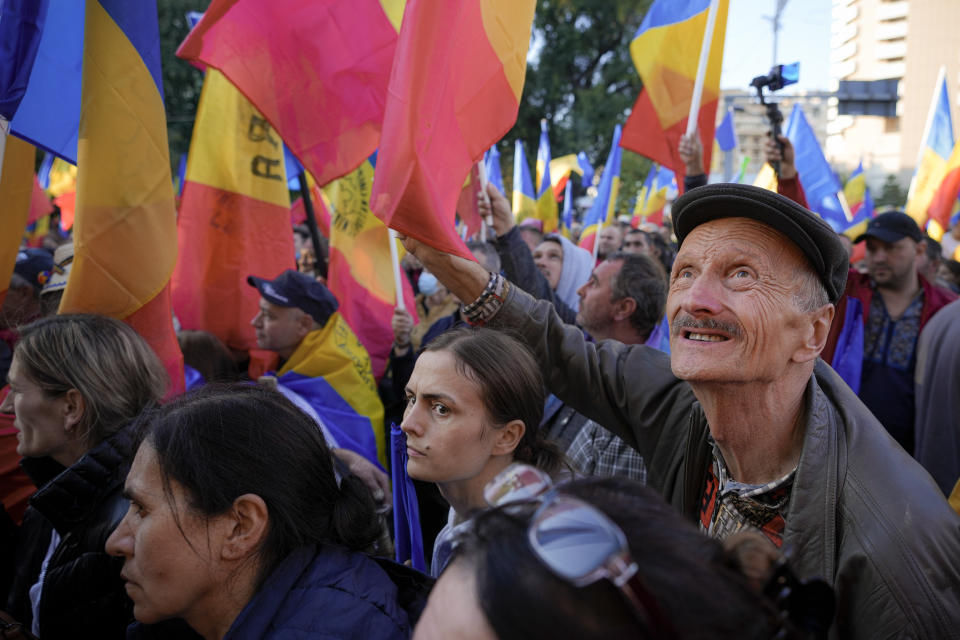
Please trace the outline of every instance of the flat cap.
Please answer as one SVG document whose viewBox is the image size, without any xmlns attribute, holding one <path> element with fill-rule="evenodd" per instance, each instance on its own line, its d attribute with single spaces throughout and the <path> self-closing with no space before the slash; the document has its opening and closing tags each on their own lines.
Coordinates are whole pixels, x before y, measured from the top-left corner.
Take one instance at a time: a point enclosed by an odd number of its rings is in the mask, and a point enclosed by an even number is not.
<svg viewBox="0 0 960 640">
<path fill-rule="evenodd" d="M 817 215 L 788 198 L 763 188 L 733 183 L 718 183 L 691 189 L 676 200 L 672 208 L 672 217 L 679 246 L 694 228 L 704 223 L 721 218 L 740 217 L 749 218 L 770 226 L 783 234 L 799 248 L 809 260 L 834 304 L 839 300 L 845 289 L 849 266 L 848 255 L 837 235 L 828 224 Z"/>
</svg>

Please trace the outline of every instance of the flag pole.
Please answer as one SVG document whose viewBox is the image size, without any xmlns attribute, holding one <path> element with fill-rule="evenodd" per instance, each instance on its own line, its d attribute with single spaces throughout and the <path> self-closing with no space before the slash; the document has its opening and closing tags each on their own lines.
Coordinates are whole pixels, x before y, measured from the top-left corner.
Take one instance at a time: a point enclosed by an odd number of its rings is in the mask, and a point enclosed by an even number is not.
<svg viewBox="0 0 960 640">
<path fill-rule="evenodd" d="M 487 227 L 493 227 L 492 210 L 491 204 L 487 192 L 488 177 L 484 159 L 482 157 L 478 165 L 480 182 L 482 197 L 487 205 L 491 210 L 491 214 L 489 214 L 481 220 L 481 241 L 487 241 Z"/>
<path fill-rule="evenodd" d="M 312 201 L 310 196 L 306 173 L 306 170 L 299 174 L 298 179 L 302 198 L 306 215 L 306 221 L 313 245 L 315 257 L 314 271 L 315 275 L 326 278 L 328 274 L 327 264 L 322 255 L 318 229 Z"/>
<path fill-rule="evenodd" d="M 400 265 L 398 253 L 396 245 L 397 237 L 396 233 L 393 229 L 389 229 L 389 241 L 391 260 L 393 269 L 394 283 L 395 287 L 396 307 L 402 310 L 406 310 L 405 302 L 403 294 Z"/>
<path fill-rule="evenodd" d="M 1 115 L 0 118 L 0 175 L 2 175 L 2 170 L 6 140 L 9 133 L 10 125 L 9 121 Z"/>
<path fill-rule="evenodd" d="M 717 8 L 719 0 L 711 0 L 699 59 L 698 66 L 688 119 L 686 135 L 690 136 L 696 132 L 706 68 L 708 64 L 716 18 Z"/>
</svg>

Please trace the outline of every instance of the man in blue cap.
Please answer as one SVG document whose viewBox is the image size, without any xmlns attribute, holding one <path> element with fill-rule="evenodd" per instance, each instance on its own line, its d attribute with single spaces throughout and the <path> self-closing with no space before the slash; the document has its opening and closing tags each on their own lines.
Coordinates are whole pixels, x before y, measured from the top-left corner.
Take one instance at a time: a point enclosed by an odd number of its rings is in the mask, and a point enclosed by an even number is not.
<svg viewBox="0 0 960 640">
<path fill-rule="evenodd" d="M 28 323 L 40 316 L 40 294 L 45 280 L 53 266 L 52 254 L 44 249 L 29 248 L 18 251 L 13 273 L 0 310 L 0 385 L 5 384 L 12 356 L 12 350 L 17 338 L 16 326 Z"/>
<path fill-rule="evenodd" d="M 899 211 L 889 211 L 870 220 L 866 230 L 855 242 L 866 241 L 867 275 L 850 269 L 844 296 L 839 305 L 823 357 L 830 362 L 841 333 L 847 336 L 843 343 L 858 343 L 848 337 L 860 331 L 859 319 L 862 318 L 862 360 L 853 364 L 862 364 L 861 376 L 844 376 L 854 389 L 859 381 L 859 397 L 890 433 L 907 452 L 913 454 L 915 409 L 914 389 L 915 351 L 920 332 L 934 314 L 956 297 L 953 293 L 930 282 L 919 273 L 917 263 L 926 250 L 925 236 L 911 216 Z M 858 354 L 852 353 L 851 357 L 858 360 Z"/>
<path fill-rule="evenodd" d="M 281 359 L 276 374 L 279 389 L 305 411 L 313 416 L 324 429 L 327 439 L 335 445 L 358 453 L 371 462 L 385 464 L 384 409 L 379 397 L 368 353 L 339 312 L 337 300 L 325 286 L 307 275 L 293 270 L 287 270 L 271 280 L 249 275 L 247 282 L 261 293 L 260 310 L 251 322 L 260 348 L 276 352 Z"/>
</svg>

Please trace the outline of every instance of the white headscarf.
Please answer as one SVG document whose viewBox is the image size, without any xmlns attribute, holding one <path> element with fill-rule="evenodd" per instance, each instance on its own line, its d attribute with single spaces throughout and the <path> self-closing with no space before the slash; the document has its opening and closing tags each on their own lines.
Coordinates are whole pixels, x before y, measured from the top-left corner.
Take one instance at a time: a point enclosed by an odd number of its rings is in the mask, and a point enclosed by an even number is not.
<svg viewBox="0 0 960 640">
<path fill-rule="evenodd" d="M 556 237 L 562 245 L 563 253 L 562 271 L 555 292 L 557 297 L 573 310 L 577 311 L 579 307 L 579 297 L 576 291 L 589 280 L 593 267 L 593 258 L 591 252 L 577 246 L 561 235 L 552 233 L 550 237 Z"/>
</svg>

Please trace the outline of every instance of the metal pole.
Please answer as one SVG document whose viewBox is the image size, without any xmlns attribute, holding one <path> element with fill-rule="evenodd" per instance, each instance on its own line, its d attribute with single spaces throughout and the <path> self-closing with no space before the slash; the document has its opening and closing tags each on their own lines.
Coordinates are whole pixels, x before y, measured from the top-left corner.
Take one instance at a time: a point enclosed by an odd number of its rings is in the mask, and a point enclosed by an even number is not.
<svg viewBox="0 0 960 640">
<path fill-rule="evenodd" d="M 321 252 L 320 237 L 317 225 L 315 213 L 310 195 L 307 180 L 306 173 L 304 170 L 298 177 L 301 194 L 303 199 L 306 216 L 306 222 L 313 246 L 315 255 L 315 261 L 314 270 L 315 274 L 326 279 L 327 275 L 327 264 Z"/>
</svg>

